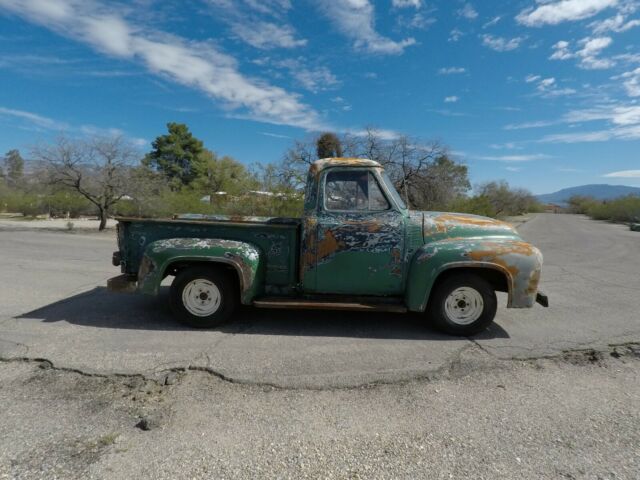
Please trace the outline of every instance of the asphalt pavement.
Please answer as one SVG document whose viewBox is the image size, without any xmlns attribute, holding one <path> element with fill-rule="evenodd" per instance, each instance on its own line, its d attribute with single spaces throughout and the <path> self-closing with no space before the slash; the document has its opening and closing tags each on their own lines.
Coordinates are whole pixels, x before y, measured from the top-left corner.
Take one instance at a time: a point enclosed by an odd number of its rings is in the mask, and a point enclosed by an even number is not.
<svg viewBox="0 0 640 480">
<path fill-rule="evenodd" d="M 502 294 L 494 327 L 473 339 L 452 338 L 432 330 L 425 316 L 372 313 L 290 311 L 243 309 L 234 322 L 220 329 L 208 331 L 192 330 L 174 322 L 167 308 L 167 290 L 158 298 L 110 293 L 105 289 L 106 279 L 119 273 L 109 262 L 116 245 L 113 233 L 99 236 L 74 233 L 57 233 L 0 227 L 0 359 L 46 359 L 56 367 L 100 374 L 140 374 L 154 378 L 172 369 L 202 369 L 233 382 L 296 388 L 344 387 L 436 377 L 453 366 L 463 352 L 476 345 L 496 359 L 528 359 L 559 355 L 569 350 L 595 348 L 640 341 L 640 316 L 637 309 L 640 287 L 640 235 L 624 226 L 593 221 L 583 216 L 540 214 L 518 228 L 525 239 L 540 247 L 545 259 L 541 288 L 549 295 L 550 307 L 521 310 L 505 309 L 506 298 Z"/>
</svg>

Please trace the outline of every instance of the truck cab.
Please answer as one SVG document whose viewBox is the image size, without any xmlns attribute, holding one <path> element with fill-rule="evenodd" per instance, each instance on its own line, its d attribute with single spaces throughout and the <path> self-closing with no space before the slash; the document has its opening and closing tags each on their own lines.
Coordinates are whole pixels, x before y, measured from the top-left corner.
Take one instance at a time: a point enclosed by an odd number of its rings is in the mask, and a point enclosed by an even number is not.
<svg viewBox="0 0 640 480">
<path fill-rule="evenodd" d="M 547 307 L 547 298 L 538 289 L 542 260 L 540 252 L 522 239 L 511 225 L 491 218 L 455 213 L 410 211 L 380 164 L 369 159 L 331 158 L 315 161 L 308 171 L 303 218 L 283 218 L 206 215 L 185 215 L 166 220 L 119 218 L 118 233 L 119 251 L 114 254 L 114 264 L 121 266 L 122 274 L 108 282 L 111 289 L 157 294 L 162 279 L 171 275 L 175 277 L 171 289 L 171 307 L 178 320 L 195 327 L 213 327 L 231 319 L 236 306 L 240 303 L 262 308 L 330 309 L 403 312 L 423 312 L 441 329 L 454 335 L 470 335 L 485 329 L 493 320 L 497 308 L 496 291 L 508 292 L 507 307 L 530 308 L 537 302 Z"/>
</svg>

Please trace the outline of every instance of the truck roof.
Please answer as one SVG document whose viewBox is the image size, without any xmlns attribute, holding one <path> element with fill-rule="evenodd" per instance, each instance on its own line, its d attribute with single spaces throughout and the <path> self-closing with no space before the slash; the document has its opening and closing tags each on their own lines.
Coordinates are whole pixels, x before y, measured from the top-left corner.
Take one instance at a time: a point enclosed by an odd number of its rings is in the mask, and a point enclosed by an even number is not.
<svg viewBox="0 0 640 480">
<path fill-rule="evenodd" d="M 316 174 L 326 168 L 333 167 L 381 167 L 381 164 L 373 160 L 361 158 L 341 157 L 331 157 L 317 160 L 311 164 L 310 170 Z"/>
</svg>

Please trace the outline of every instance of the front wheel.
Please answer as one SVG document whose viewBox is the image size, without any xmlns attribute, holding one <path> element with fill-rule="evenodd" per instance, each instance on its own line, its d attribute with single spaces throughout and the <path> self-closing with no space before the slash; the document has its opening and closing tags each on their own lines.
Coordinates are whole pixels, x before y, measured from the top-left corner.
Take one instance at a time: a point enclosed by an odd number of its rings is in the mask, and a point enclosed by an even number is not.
<svg viewBox="0 0 640 480">
<path fill-rule="evenodd" d="M 485 330 L 492 322 L 495 316 L 497 308 L 497 301 L 494 289 L 489 282 L 477 275 L 471 274 L 455 274 L 447 278 L 436 287 L 429 301 L 428 310 L 429 316 L 440 330 L 452 335 L 463 336 L 469 336 Z"/>
<path fill-rule="evenodd" d="M 229 320 L 238 303 L 238 295 L 236 285 L 231 275 L 224 271 L 219 269 L 203 267 L 192 267 L 179 272 L 171 285 L 170 298 L 170 306 L 176 318 L 182 323 L 195 328 L 211 328 L 222 324 Z"/>
</svg>

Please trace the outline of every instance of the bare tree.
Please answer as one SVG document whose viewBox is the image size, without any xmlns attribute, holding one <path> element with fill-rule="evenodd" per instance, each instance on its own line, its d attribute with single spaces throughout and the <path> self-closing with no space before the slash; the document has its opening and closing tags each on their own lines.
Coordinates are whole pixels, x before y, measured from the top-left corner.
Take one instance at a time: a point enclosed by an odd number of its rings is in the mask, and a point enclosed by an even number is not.
<svg viewBox="0 0 640 480">
<path fill-rule="evenodd" d="M 136 152 L 122 137 L 94 138 L 87 141 L 70 139 L 65 137 L 60 137 L 52 144 L 33 148 L 33 158 L 40 162 L 48 183 L 65 187 L 76 191 L 97 207 L 100 220 L 99 230 L 103 230 L 112 207 L 127 194 L 130 183 L 132 161 L 137 158 Z"/>
<path fill-rule="evenodd" d="M 409 206 L 422 209 L 442 208 L 457 197 L 470 189 L 467 167 L 453 160 L 448 153 L 447 148 L 437 141 L 424 142 L 404 135 L 397 136 L 388 134 L 373 127 L 367 127 L 357 134 L 349 133 L 343 135 L 338 139 L 344 156 L 366 158 L 377 161 L 384 166 L 390 178 Z M 298 186 L 303 186 L 306 172 L 310 163 L 317 159 L 317 146 L 321 136 L 297 142 L 287 151 L 281 164 L 277 165 L 276 169 L 283 178 L 294 179 Z"/>
</svg>

